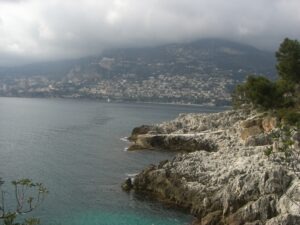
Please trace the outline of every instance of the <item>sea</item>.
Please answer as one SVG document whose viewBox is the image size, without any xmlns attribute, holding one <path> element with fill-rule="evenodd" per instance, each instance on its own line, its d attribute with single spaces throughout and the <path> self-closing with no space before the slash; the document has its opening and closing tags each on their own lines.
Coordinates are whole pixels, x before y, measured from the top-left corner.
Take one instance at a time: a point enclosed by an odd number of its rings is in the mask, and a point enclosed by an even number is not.
<svg viewBox="0 0 300 225">
<path fill-rule="evenodd" d="M 125 149 L 130 145 L 126 140 L 134 127 L 144 124 L 153 124 L 174 119 L 181 113 L 209 113 L 225 110 L 221 107 L 153 104 L 109 103 L 91 100 L 53 99 L 7 98 L 0 98 L 0 177 L 6 182 L 3 186 L 6 208 L 15 209 L 14 191 L 10 181 L 25 178 L 29 178 L 36 182 L 42 182 L 50 192 L 44 201 L 39 207 L 29 214 L 20 216 L 20 218 L 31 216 L 40 218 L 42 225 L 180 225 L 191 224 L 193 217 L 187 213 L 164 203 L 157 201 L 146 195 L 122 191 L 121 184 L 128 177 L 137 173 L 150 164 L 155 164 L 162 160 L 174 158 L 174 153 L 148 150 L 130 152 Z"/>
</svg>

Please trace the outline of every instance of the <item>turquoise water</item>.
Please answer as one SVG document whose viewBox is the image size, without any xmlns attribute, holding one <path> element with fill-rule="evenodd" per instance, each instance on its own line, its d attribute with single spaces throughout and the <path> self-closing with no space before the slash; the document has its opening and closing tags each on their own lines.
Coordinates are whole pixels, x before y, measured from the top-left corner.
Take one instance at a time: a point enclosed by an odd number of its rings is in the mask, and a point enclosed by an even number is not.
<svg viewBox="0 0 300 225">
<path fill-rule="evenodd" d="M 133 127 L 143 124 L 157 123 L 175 118 L 181 112 L 209 112 L 223 110 L 219 108 L 212 108 L 185 106 L 142 104 L 101 103 L 96 101 L 76 100 L 42 99 L 0 98 L 0 176 L 7 181 L 27 177 L 43 183 L 51 192 L 41 207 L 32 214 L 42 219 L 42 224 L 49 225 L 59 224 L 68 225 L 178 225 L 189 224 L 193 218 L 185 213 L 157 202 L 145 196 L 122 192 L 120 185 L 127 175 L 138 172 L 147 165 L 171 158 L 174 154 L 151 151 L 128 152 L 124 150 L 129 144 L 119 139 L 129 135 Z M 11 198 L 8 182 L 6 183 L 7 198 Z"/>
</svg>

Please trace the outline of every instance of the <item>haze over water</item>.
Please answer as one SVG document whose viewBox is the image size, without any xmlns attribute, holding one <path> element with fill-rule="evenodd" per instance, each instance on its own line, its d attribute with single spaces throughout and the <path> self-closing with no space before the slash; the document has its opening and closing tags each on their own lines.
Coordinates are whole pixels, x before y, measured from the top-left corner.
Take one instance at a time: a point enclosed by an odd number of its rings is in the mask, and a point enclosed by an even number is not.
<svg viewBox="0 0 300 225">
<path fill-rule="evenodd" d="M 174 154 L 152 151 L 129 152 L 123 151 L 129 144 L 119 139 L 129 135 L 133 127 L 145 124 L 157 123 L 175 118 L 179 113 L 188 112 L 209 112 L 222 110 L 222 108 L 214 108 L 187 106 L 140 104 L 103 103 L 96 101 L 43 99 L 0 98 L 0 177 L 7 181 L 5 187 L 8 192 L 6 197 L 11 198 L 10 192 L 13 190 L 9 184 L 12 179 L 28 178 L 44 183 L 50 192 L 42 206 L 32 214 L 42 219 L 42 225 L 58 224 L 67 225 L 178 225 L 191 223 L 192 218 L 184 213 L 163 205 L 144 196 L 124 193 L 119 187 L 127 175 L 141 171 L 147 165 L 171 158 Z"/>
</svg>

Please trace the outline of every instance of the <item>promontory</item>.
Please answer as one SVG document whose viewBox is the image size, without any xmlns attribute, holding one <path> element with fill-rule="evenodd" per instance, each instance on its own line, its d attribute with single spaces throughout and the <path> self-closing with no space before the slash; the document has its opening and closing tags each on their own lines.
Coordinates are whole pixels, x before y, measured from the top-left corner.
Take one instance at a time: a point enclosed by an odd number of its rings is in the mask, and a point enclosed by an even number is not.
<svg viewBox="0 0 300 225">
<path fill-rule="evenodd" d="M 146 192 L 161 200 L 167 201 L 190 211 L 195 217 L 194 225 L 240 225 L 244 224 L 251 225 L 291 225 L 300 224 L 300 182 L 298 178 L 297 157 L 291 158 L 282 150 L 284 146 L 293 152 L 299 152 L 300 133 L 297 129 L 289 128 L 289 135 L 283 133 L 282 125 L 278 119 L 267 113 L 259 113 L 255 111 L 236 110 L 210 114 L 182 114 L 175 120 L 156 125 L 144 125 L 134 129 L 130 138 L 133 143 L 129 150 L 152 149 L 164 151 L 175 151 L 179 153 L 172 159 L 161 162 L 156 165 L 150 165 L 132 179 L 126 181 L 123 185 L 124 189 L 137 192 Z M 275 138 L 286 136 L 290 144 L 286 146 L 283 138 Z"/>
</svg>

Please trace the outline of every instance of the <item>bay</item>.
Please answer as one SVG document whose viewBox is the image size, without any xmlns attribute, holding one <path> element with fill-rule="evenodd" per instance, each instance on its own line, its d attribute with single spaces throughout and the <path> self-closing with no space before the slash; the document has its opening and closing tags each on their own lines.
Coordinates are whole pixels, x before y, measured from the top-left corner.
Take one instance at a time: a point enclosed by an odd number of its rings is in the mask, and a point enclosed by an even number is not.
<svg viewBox="0 0 300 225">
<path fill-rule="evenodd" d="M 41 218 L 42 224 L 49 225 L 161 225 L 177 225 L 190 224 L 192 217 L 181 211 L 157 202 L 146 196 L 123 192 L 119 187 L 128 174 L 137 173 L 149 164 L 173 157 L 173 153 L 150 151 L 124 152 L 128 144 L 120 139 L 131 134 L 132 129 L 143 124 L 151 124 L 173 119 L 180 113 L 191 112 L 214 112 L 223 110 L 223 108 L 194 106 L 151 104 L 109 103 L 87 100 L 4 98 L 0 98 L 0 176 L 7 181 L 4 187 L 7 191 L 6 197 L 12 205 L 13 196 L 9 181 L 22 178 L 29 178 L 42 183 L 51 191 L 43 203 L 32 215 Z"/>
</svg>

